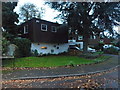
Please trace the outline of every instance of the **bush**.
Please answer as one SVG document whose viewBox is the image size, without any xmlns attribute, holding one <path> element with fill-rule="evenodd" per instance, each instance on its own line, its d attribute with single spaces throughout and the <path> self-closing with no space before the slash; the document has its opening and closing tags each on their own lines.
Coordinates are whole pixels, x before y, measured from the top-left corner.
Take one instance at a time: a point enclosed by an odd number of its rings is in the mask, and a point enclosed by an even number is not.
<svg viewBox="0 0 120 90">
<path fill-rule="evenodd" d="M 103 53 L 103 51 L 99 51 L 94 53 L 96 55 L 102 55 Z"/>
<path fill-rule="evenodd" d="M 104 53 L 109 54 L 118 54 L 119 51 L 115 48 L 114 47 L 111 47 L 104 49 Z"/>
<path fill-rule="evenodd" d="M 102 55 L 104 53 L 102 52 L 94 52 L 96 53 L 91 53 L 81 54 L 80 57 L 83 57 L 89 59 L 94 59 Z"/>
<path fill-rule="evenodd" d="M 94 45 L 94 49 L 98 50 L 102 50 L 103 52 L 103 48 L 104 44 L 103 43 L 99 43 L 99 44 Z"/>
<path fill-rule="evenodd" d="M 32 55 L 34 56 L 38 56 L 39 54 L 37 50 L 36 49 L 32 51 Z"/>
<path fill-rule="evenodd" d="M 31 44 L 30 40 L 29 40 L 25 38 L 15 38 L 13 42 L 16 46 L 17 45 L 18 48 L 16 52 L 17 53 L 16 57 L 26 57 L 31 55 Z"/>
<path fill-rule="evenodd" d="M 10 45 L 10 41 L 8 41 L 4 36 L 2 39 L 2 43 L 1 41 L 2 45 L 2 48 L 1 46 L 2 50 L 2 55 L 6 54 L 4 55 L 6 55 L 8 51 L 8 46 Z"/>
</svg>

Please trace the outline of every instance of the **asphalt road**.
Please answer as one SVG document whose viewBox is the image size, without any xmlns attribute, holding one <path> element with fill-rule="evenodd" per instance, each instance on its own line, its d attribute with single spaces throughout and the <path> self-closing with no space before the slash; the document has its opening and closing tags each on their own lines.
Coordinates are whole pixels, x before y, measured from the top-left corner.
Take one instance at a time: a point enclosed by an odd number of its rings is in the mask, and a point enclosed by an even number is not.
<svg viewBox="0 0 120 90">
<path fill-rule="evenodd" d="M 55 78 L 41 79 L 37 79 L 21 80 L 15 80 L 3 81 L 2 84 L 2 88 L 114 88 L 118 89 L 119 88 L 119 84 L 117 83 L 120 83 L 119 78 L 118 80 L 119 73 L 118 73 L 120 69 L 119 67 L 117 68 L 116 68 L 112 70 L 106 72 L 95 74 L 83 76 L 67 77 Z"/>
</svg>

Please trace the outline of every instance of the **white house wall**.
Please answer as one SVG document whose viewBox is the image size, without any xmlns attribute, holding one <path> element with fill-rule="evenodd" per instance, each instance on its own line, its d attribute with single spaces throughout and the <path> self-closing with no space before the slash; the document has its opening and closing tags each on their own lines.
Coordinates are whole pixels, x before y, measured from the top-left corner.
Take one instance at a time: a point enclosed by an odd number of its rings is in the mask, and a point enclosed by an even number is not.
<svg viewBox="0 0 120 90">
<path fill-rule="evenodd" d="M 39 43 L 32 43 L 31 45 L 31 49 L 32 51 L 37 50 L 39 54 L 49 54 L 47 53 L 54 54 L 58 54 L 63 52 L 67 52 L 68 50 L 69 44 L 68 43 L 60 44 L 55 44 L 41 43 L 37 44 Z M 43 49 L 40 47 L 47 47 L 47 49 Z M 51 50 L 54 50 L 54 52 L 51 52 Z M 56 48 L 59 47 L 59 49 Z"/>
<path fill-rule="evenodd" d="M 77 42 L 75 43 L 80 44 L 80 49 L 83 49 L 83 42 Z"/>
</svg>

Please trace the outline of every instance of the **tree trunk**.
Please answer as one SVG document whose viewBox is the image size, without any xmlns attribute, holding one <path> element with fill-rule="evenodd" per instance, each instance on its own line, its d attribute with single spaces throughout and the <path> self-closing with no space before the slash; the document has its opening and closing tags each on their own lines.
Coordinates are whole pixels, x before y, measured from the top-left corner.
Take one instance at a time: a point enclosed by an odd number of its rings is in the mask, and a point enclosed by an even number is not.
<svg viewBox="0 0 120 90">
<path fill-rule="evenodd" d="M 88 52 L 87 48 L 88 50 L 88 36 L 87 35 L 83 35 L 83 53 L 87 53 Z"/>
</svg>

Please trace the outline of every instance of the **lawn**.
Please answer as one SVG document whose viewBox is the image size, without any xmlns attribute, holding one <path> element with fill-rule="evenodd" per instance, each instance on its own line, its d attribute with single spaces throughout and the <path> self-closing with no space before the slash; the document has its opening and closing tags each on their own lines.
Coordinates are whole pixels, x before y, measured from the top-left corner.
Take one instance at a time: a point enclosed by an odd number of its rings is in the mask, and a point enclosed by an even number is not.
<svg viewBox="0 0 120 90">
<path fill-rule="evenodd" d="M 96 63 L 95 62 L 106 60 L 105 59 L 109 57 L 107 56 L 102 56 L 98 58 L 94 59 L 87 59 L 75 56 L 46 56 L 44 57 L 30 57 L 18 58 L 14 60 L 3 60 L 2 63 L 4 67 L 53 67 L 60 66 L 71 65 L 86 64 Z"/>
</svg>

